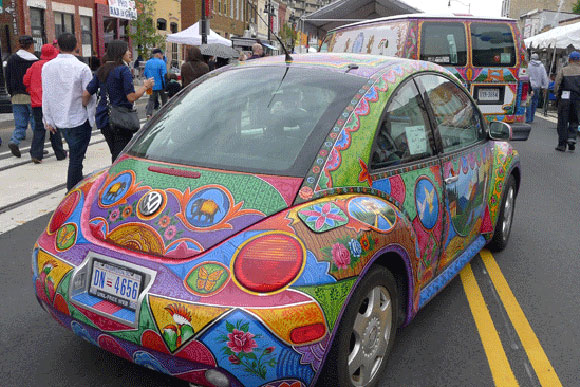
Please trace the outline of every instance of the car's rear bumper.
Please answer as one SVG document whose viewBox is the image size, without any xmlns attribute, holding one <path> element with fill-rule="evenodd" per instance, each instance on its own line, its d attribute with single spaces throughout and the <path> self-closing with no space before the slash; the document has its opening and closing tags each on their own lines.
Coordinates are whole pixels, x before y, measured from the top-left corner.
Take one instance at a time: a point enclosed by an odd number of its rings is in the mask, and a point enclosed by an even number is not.
<svg viewBox="0 0 580 387">
<path fill-rule="evenodd" d="M 41 305 L 62 325 L 93 344 L 137 364 L 201 385 L 217 385 L 205 374 L 211 369 L 213 377 L 226 378 L 231 386 L 258 386 L 282 380 L 299 382 L 300 387 L 311 383 L 320 367 L 330 340 L 323 313 L 317 303 L 310 299 L 286 305 L 274 305 L 269 308 L 251 304 L 252 297 L 247 296 L 245 306 L 227 306 L 205 303 L 198 297 L 178 297 L 167 283 L 173 281 L 163 270 L 164 266 L 157 266 L 157 280 L 164 281 L 165 285 L 143 295 L 138 310 L 134 311 L 134 323 L 128 312 L 106 300 L 99 299 L 87 293 L 75 293 L 79 278 L 87 264 L 91 254 L 74 264 L 58 256 L 36 248 L 33 260 L 33 279 L 37 297 Z M 309 327 L 318 327 L 321 336 L 313 337 Z M 295 342 L 299 337 L 310 339 L 301 343 Z M 287 300 L 295 292 L 288 290 Z M 246 370 L 244 363 L 253 371 Z"/>
</svg>

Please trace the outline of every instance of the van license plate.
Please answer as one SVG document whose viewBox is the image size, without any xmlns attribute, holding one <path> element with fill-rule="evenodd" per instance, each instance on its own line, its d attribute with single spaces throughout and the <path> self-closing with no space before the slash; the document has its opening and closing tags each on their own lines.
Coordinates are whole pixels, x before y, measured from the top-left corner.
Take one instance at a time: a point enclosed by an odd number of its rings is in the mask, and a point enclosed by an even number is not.
<svg viewBox="0 0 580 387">
<path fill-rule="evenodd" d="M 89 293 L 100 298 L 107 300 L 127 309 L 134 311 L 136 310 L 144 276 L 142 274 L 127 268 L 109 262 L 93 259 L 92 275 L 90 284 Z"/>
<path fill-rule="evenodd" d="M 500 96 L 500 90 L 498 89 L 479 89 L 478 95 L 478 99 L 481 101 L 494 101 L 499 100 Z"/>
</svg>

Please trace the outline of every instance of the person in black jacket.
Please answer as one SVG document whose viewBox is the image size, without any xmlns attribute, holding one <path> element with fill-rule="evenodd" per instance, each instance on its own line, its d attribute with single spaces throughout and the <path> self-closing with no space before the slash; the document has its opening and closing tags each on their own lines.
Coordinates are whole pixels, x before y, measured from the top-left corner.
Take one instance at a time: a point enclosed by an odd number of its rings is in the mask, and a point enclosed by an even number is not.
<svg viewBox="0 0 580 387">
<path fill-rule="evenodd" d="M 29 121 L 32 129 L 34 127 L 34 120 L 32 115 L 31 100 L 30 95 L 26 92 L 26 88 L 23 83 L 23 78 L 26 72 L 38 59 L 34 54 L 34 42 L 32 36 L 24 35 L 19 37 L 20 50 L 8 57 L 5 74 L 7 90 L 12 97 L 12 103 L 15 127 L 8 146 L 15 157 L 21 158 L 21 153 L 18 146 L 25 137 Z"/>
<path fill-rule="evenodd" d="M 580 121 L 580 53 L 574 50 L 569 56 L 569 64 L 558 72 L 555 82 L 554 92 L 558 97 L 558 120 L 557 124 L 558 140 L 558 145 L 555 149 L 562 152 L 566 151 L 566 145 L 570 151 L 574 151 L 576 147 L 577 128 Z"/>
</svg>

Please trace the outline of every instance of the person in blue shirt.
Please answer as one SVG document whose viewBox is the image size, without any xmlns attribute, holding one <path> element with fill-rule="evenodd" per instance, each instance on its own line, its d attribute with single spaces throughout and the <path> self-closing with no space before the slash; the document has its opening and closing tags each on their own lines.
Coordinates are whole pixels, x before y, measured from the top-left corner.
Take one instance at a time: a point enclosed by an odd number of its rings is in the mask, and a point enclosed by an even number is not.
<svg viewBox="0 0 580 387">
<path fill-rule="evenodd" d="M 96 110 L 96 125 L 104 136 L 111 153 L 113 163 L 134 134 L 121 128 L 112 127 L 109 122 L 109 103 L 114 106 L 122 106 L 132 109 L 134 102 L 144 94 L 148 88 L 154 87 L 154 79 L 146 79 L 143 86 L 135 91 L 131 71 L 128 65 L 131 59 L 131 53 L 125 40 L 114 40 L 108 43 L 105 61 L 99 68 L 83 93 L 83 106 L 87 105 L 91 96 L 98 92 L 99 100 Z"/>
<path fill-rule="evenodd" d="M 163 51 L 159 49 L 155 49 L 152 51 L 153 57 L 147 61 L 144 72 L 145 78 L 153 78 L 155 82 L 152 93 L 149 97 L 148 103 L 146 109 L 147 119 L 151 118 L 154 109 L 155 103 L 159 96 L 161 97 L 162 105 L 165 105 L 167 101 L 167 96 L 165 93 L 165 76 L 167 73 L 166 63 L 163 59 Z"/>
</svg>

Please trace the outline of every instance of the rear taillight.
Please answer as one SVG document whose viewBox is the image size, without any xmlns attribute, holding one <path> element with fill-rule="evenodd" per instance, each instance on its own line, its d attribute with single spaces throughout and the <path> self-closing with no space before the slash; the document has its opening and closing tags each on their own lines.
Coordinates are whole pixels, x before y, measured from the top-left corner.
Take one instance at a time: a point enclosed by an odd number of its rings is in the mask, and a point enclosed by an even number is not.
<svg viewBox="0 0 580 387">
<path fill-rule="evenodd" d="M 260 293 L 271 293 L 284 288 L 297 278 L 303 269 L 305 253 L 305 249 L 302 243 L 293 235 L 279 232 L 270 232 L 256 236 L 240 246 L 233 262 L 234 277 L 236 282 L 244 288 L 250 291 Z"/>
<path fill-rule="evenodd" d="M 66 196 L 56 209 L 50 221 L 48 229 L 48 234 L 54 234 L 70 216 L 73 212 L 77 205 L 80 199 L 80 192 L 76 190 Z"/>
<path fill-rule="evenodd" d="M 528 82 L 524 82 L 522 85 L 522 95 L 521 100 L 524 101 L 527 99 L 527 95 L 529 91 L 529 86 Z"/>
</svg>

